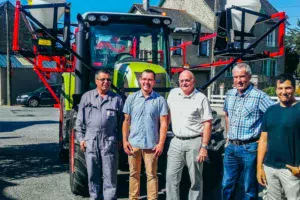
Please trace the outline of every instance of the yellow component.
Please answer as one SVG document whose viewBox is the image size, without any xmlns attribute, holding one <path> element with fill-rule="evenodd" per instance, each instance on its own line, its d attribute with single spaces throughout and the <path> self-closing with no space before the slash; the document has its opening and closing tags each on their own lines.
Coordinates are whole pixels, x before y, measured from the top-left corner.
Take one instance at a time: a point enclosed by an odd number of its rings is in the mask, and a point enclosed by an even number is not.
<svg viewBox="0 0 300 200">
<path fill-rule="evenodd" d="M 157 84 L 153 87 L 170 87 L 171 85 L 169 76 L 166 71 L 162 66 L 154 64 L 142 62 L 132 62 L 128 63 L 123 63 L 115 66 L 114 70 L 113 83 L 116 87 L 121 88 L 139 88 L 139 77 L 142 72 L 147 69 L 149 69 L 155 72 L 156 74 L 156 81 L 158 81 L 159 77 L 164 79 L 164 82 L 160 83 L 155 83 Z M 167 92 L 166 95 L 168 94 Z"/>
<path fill-rule="evenodd" d="M 38 40 L 38 45 L 47 46 L 51 46 L 51 40 L 41 39 Z"/>
<path fill-rule="evenodd" d="M 28 5 L 32 5 L 32 0 L 28 0 Z"/>
<path fill-rule="evenodd" d="M 62 74 L 63 80 L 63 89 L 62 93 L 64 96 L 64 106 L 66 111 L 71 110 L 73 106 L 73 95 L 75 92 L 75 77 L 74 73 L 64 73 Z"/>
</svg>

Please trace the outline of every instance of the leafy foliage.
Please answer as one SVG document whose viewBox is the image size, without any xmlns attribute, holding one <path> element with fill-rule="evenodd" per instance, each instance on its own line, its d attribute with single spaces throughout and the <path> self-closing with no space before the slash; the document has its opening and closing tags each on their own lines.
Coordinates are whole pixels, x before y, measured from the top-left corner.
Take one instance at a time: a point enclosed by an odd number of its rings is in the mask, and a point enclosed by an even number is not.
<svg viewBox="0 0 300 200">
<path fill-rule="evenodd" d="M 297 24 L 298 25 L 294 28 L 288 28 L 288 32 L 285 38 L 285 53 L 286 57 L 285 62 L 285 73 L 289 73 L 294 74 L 296 77 L 300 77 L 300 66 L 299 62 L 300 56 L 300 19 L 298 19 Z"/>
</svg>

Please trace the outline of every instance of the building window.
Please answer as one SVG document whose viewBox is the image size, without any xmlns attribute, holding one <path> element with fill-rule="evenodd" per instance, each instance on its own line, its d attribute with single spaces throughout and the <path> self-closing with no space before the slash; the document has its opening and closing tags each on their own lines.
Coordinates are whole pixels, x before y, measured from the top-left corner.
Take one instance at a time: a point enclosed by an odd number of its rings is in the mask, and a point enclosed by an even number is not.
<svg viewBox="0 0 300 200">
<path fill-rule="evenodd" d="M 267 37 L 267 47 L 275 47 L 275 41 L 276 35 L 275 30 L 271 32 Z"/>
<path fill-rule="evenodd" d="M 276 76 L 277 74 L 277 60 L 271 59 L 266 59 L 268 60 L 264 60 L 263 63 L 263 74 L 267 76 Z"/>
<path fill-rule="evenodd" d="M 198 47 L 198 56 L 209 56 L 209 43 L 210 45 L 209 41 L 203 41 L 205 42 L 201 42 Z"/>
<path fill-rule="evenodd" d="M 225 77 L 232 77 L 232 67 L 228 68 L 225 72 Z"/>
<path fill-rule="evenodd" d="M 172 46 L 177 46 L 182 44 L 182 39 L 173 39 L 172 42 L 173 42 Z M 172 50 L 172 55 L 182 55 L 182 50 L 183 49 L 179 48 L 177 49 L 173 51 Z"/>
</svg>

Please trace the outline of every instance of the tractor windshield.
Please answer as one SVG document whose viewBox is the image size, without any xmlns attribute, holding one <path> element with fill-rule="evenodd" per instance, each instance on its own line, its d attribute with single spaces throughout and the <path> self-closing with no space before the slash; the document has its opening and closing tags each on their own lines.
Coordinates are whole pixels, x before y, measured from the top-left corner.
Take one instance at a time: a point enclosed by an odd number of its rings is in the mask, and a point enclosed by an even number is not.
<svg viewBox="0 0 300 200">
<path fill-rule="evenodd" d="M 157 64 L 166 67 L 165 59 L 164 58 L 165 54 L 164 50 L 166 39 L 162 36 L 164 36 L 164 28 L 160 27 L 153 27 L 147 25 L 133 24 L 110 24 L 103 26 L 100 25 L 91 26 L 90 30 L 91 38 L 90 42 L 91 60 L 93 67 L 98 68 L 113 68 L 115 64 L 123 62 L 138 62 L 142 61 Z"/>
</svg>

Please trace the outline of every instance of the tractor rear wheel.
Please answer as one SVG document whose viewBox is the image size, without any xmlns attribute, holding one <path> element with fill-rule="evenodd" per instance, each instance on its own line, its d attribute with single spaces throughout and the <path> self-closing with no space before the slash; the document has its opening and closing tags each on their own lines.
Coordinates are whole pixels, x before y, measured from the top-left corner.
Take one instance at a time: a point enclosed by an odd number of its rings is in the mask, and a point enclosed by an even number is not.
<svg viewBox="0 0 300 200">
<path fill-rule="evenodd" d="M 88 196 L 88 180 L 87 171 L 84 152 L 80 149 L 80 146 L 78 141 L 76 141 L 75 136 L 75 130 L 74 128 L 76 120 L 77 112 L 73 110 L 72 110 L 70 115 L 71 115 L 70 121 L 69 144 L 69 159 L 70 167 L 69 171 L 70 177 L 70 185 L 72 193 L 83 196 Z"/>
</svg>

